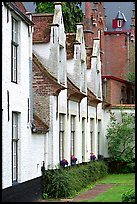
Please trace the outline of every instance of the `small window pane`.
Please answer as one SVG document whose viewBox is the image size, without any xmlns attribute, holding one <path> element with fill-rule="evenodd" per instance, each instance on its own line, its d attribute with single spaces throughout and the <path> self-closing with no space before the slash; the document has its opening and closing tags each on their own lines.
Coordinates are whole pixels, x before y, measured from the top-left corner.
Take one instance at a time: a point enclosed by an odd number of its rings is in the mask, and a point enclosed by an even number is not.
<svg viewBox="0 0 137 204">
<path fill-rule="evenodd" d="M 18 43 L 18 24 L 16 20 L 14 18 L 12 21 L 12 40 L 17 43 Z"/>
<path fill-rule="evenodd" d="M 12 81 L 17 82 L 17 47 L 14 45 L 12 45 Z"/>
</svg>

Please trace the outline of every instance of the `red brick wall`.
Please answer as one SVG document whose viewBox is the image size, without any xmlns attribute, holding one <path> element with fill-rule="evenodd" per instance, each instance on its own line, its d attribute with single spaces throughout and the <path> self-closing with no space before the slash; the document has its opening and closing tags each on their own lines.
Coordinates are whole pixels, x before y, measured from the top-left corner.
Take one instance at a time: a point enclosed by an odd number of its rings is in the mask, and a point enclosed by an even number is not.
<svg viewBox="0 0 137 204">
<path fill-rule="evenodd" d="M 52 24 L 53 19 L 53 15 L 51 14 L 33 14 L 32 17 L 32 21 L 35 23 L 34 28 L 33 38 L 33 42 L 47 42 L 45 43 L 49 42 L 50 38 L 50 33 L 51 29 L 50 28 L 50 24 Z"/>
<path fill-rule="evenodd" d="M 127 79 L 121 75 L 126 74 L 127 74 L 128 70 L 128 53 L 127 38 L 126 34 L 107 34 L 109 35 L 105 35 L 105 65 L 103 69 L 103 75 L 109 75 L 124 79 Z"/>
<path fill-rule="evenodd" d="M 98 36 L 98 30 L 101 30 L 100 40 L 100 44 L 102 53 L 104 52 L 104 29 L 106 26 L 106 20 L 104 4 L 103 2 L 94 2 L 94 8 L 91 9 L 93 9 L 89 18 L 89 11 L 87 6 L 87 16 L 84 16 L 84 20 L 83 22 L 84 26 L 84 30 L 92 29 L 90 30 L 94 33 L 93 34 L 85 32 L 85 40 L 86 46 L 91 47 L 93 47 L 93 38 L 97 38 Z M 104 56 L 105 55 L 101 54 L 102 68 L 103 70 L 104 62 Z M 97 23 L 95 24 L 97 25 L 93 25 L 93 22 Z M 90 2 L 84 2 L 88 4 Z M 88 59 L 87 60 L 88 62 Z M 89 66 L 88 67 L 89 69 Z"/>
<path fill-rule="evenodd" d="M 34 61 L 34 57 L 33 60 L 33 101 L 34 113 L 44 122 L 49 126 L 50 116 L 50 96 L 53 95 L 57 95 L 59 91 L 60 93 L 61 86 L 52 80 L 51 77 L 50 78 L 45 70 L 42 71 L 41 69 L 43 69 L 37 65 Z"/>
<path fill-rule="evenodd" d="M 125 91 L 126 91 L 126 86 L 125 84 L 115 80 L 109 79 L 107 79 L 106 84 L 106 101 L 110 103 L 111 104 L 120 104 L 120 100 L 122 97 L 123 96 L 123 102 L 126 103 L 126 92 L 123 93 L 123 95 L 121 93 L 121 88 L 122 86 L 125 87 Z M 102 83 L 103 91 L 103 96 L 104 94 L 104 82 Z"/>
</svg>

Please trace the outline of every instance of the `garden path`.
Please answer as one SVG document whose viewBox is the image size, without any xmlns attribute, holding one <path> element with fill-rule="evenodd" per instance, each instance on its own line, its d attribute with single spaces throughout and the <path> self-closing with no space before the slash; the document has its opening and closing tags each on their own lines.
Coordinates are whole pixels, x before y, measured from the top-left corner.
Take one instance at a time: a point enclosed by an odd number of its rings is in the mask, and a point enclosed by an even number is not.
<svg viewBox="0 0 137 204">
<path fill-rule="evenodd" d="M 102 193 L 106 191 L 114 185 L 112 184 L 96 184 L 96 186 L 89 190 L 80 194 L 74 198 L 70 199 L 61 199 L 55 200 L 55 199 L 40 200 L 37 202 L 78 202 L 86 200 L 92 199 Z"/>
</svg>

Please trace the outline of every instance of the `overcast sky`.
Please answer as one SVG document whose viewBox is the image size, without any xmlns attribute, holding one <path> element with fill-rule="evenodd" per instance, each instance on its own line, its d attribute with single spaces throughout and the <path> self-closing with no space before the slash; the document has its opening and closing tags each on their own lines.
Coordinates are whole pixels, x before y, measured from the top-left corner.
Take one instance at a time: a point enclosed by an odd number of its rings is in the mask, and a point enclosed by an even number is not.
<svg viewBox="0 0 137 204">
<path fill-rule="evenodd" d="M 125 16 L 127 20 L 126 24 L 125 29 L 130 29 L 132 13 L 132 11 L 134 8 L 134 2 L 104 2 L 104 7 L 106 8 L 105 10 L 107 18 L 106 19 L 106 26 L 108 31 L 112 30 L 112 18 L 113 20 L 116 16 L 119 10 L 123 13 L 124 13 Z M 32 13 L 36 12 L 35 11 L 35 6 L 34 2 L 23 2 L 27 10 L 31 12 Z M 84 13 L 85 11 L 85 2 L 83 2 L 82 7 Z"/>
</svg>

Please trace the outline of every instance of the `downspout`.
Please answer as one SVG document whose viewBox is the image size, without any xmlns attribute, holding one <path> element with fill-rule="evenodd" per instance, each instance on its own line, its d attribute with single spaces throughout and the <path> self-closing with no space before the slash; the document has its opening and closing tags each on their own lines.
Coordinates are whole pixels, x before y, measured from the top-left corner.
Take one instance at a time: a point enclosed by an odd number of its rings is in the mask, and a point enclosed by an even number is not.
<svg viewBox="0 0 137 204">
<path fill-rule="evenodd" d="M 104 78 L 104 99 L 106 99 L 106 84 L 107 80 L 108 79 Z"/>
<path fill-rule="evenodd" d="M 128 56 L 127 58 L 128 60 L 128 74 L 129 76 L 130 66 L 130 57 L 129 44 L 129 38 L 130 34 L 131 33 L 127 32 L 127 50 L 128 54 L 127 52 Z M 128 80 L 129 80 L 129 79 L 128 78 Z"/>
<path fill-rule="evenodd" d="M 28 30 L 29 42 L 29 89 L 30 105 L 30 121 L 32 124 L 33 120 L 33 89 L 32 85 L 33 81 L 32 76 L 32 39 L 33 27 L 31 25 L 27 25 L 29 26 Z M 32 14 L 30 12 L 26 12 L 26 14 L 29 18 L 32 22 Z"/>
</svg>

